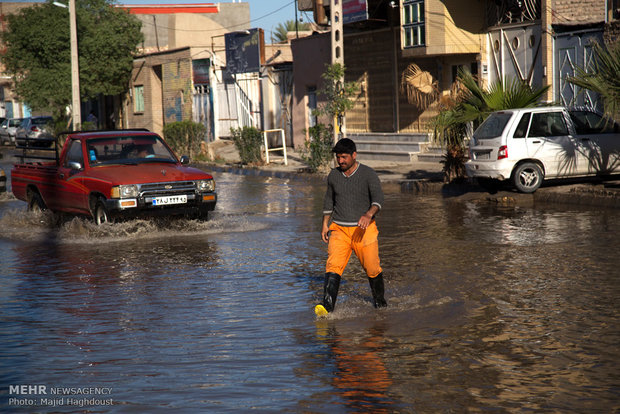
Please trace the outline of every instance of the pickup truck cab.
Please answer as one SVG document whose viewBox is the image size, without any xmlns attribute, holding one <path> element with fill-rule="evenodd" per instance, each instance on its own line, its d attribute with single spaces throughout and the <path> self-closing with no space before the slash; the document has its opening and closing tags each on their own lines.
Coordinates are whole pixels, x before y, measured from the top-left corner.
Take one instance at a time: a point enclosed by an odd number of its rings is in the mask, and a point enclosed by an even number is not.
<svg viewBox="0 0 620 414">
<path fill-rule="evenodd" d="M 161 137 L 154 133 L 140 130 L 118 130 L 69 133 L 59 156 L 53 162 L 31 162 L 14 165 L 11 172 L 12 188 L 15 197 L 28 203 L 28 209 L 49 209 L 55 212 L 64 212 L 92 217 L 98 225 L 118 217 L 130 217 L 156 215 L 185 215 L 194 217 L 207 218 L 208 212 L 214 209 L 217 199 L 214 179 L 210 174 L 186 165 L 190 160 L 186 157 L 178 158 Z"/>
<path fill-rule="evenodd" d="M 476 130 L 470 143 L 470 159 L 465 165 L 468 176 L 478 178 L 480 182 L 489 184 L 489 180 L 509 180 L 520 192 L 529 193 L 536 191 L 545 179 L 557 179 L 575 177 L 602 176 L 620 173 L 620 129 L 619 125 L 595 112 L 585 109 L 567 109 L 563 107 L 540 107 L 534 108 L 506 110 L 492 113 Z"/>
</svg>

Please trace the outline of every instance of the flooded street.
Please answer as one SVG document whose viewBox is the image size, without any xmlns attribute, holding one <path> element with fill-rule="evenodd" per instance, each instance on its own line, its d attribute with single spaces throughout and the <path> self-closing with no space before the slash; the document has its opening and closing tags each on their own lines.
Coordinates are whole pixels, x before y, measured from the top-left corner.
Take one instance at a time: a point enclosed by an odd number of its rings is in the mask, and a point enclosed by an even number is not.
<svg viewBox="0 0 620 414">
<path fill-rule="evenodd" d="M 345 272 L 335 313 L 319 321 L 311 310 L 322 292 L 326 247 L 320 238 L 323 183 L 217 173 L 218 204 L 209 222 L 182 220 L 167 222 L 132 221 L 98 227 L 78 217 L 58 224 L 51 216 L 25 212 L 25 203 L 0 194 L 0 406 L 4 412 L 178 412 L 182 413 L 299 412 L 443 413 L 448 412 L 564 412 L 607 413 L 620 411 L 620 255 L 620 210 L 556 206 L 504 210 L 475 202 L 389 192 L 378 220 L 381 258 L 386 280 L 387 310 L 373 309 L 367 280 L 357 259 L 352 257 Z M 47 394 L 17 394 L 15 385 L 44 385 Z"/>
</svg>

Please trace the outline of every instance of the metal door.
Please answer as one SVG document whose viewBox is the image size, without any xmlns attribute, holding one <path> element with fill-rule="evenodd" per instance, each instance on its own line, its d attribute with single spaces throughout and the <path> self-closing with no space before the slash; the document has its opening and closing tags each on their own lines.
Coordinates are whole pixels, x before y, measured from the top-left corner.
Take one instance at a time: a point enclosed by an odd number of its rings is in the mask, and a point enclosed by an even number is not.
<svg viewBox="0 0 620 414">
<path fill-rule="evenodd" d="M 602 42 L 602 31 L 597 29 L 592 31 L 582 31 L 555 35 L 555 48 L 554 65 L 555 69 L 554 84 L 554 99 L 566 107 L 579 106 L 583 106 L 593 109 L 602 110 L 602 104 L 599 102 L 598 95 L 591 91 L 579 88 L 567 81 L 567 76 L 574 76 L 576 73 L 575 67 L 580 67 L 588 69 L 593 67 L 592 41 Z"/>
</svg>

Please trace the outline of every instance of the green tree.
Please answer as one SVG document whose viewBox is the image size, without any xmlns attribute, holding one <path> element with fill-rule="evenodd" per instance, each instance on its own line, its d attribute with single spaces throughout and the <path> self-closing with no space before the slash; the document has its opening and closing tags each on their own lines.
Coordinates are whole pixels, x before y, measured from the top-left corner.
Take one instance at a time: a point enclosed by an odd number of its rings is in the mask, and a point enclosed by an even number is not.
<svg viewBox="0 0 620 414">
<path fill-rule="evenodd" d="M 285 22 L 278 24 L 275 29 L 272 33 L 272 41 L 281 42 L 287 42 L 287 32 L 295 32 L 296 30 L 303 31 L 310 30 L 310 25 L 311 24 L 297 21 L 297 27 L 295 20 L 289 20 Z"/>
<path fill-rule="evenodd" d="M 330 120 L 334 120 L 340 122 L 346 111 L 352 109 L 355 101 L 351 98 L 356 95 L 359 89 L 359 85 L 355 82 L 343 82 L 345 75 L 345 66 L 339 63 L 326 65 L 326 70 L 321 76 L 323 80 L 323 84 L 317 93 L 325 98 L 323 103 L 319 105 L 316 111 L 316 115 L 325 115 L 330 117 Z"/>
<path fill-rule="evenodd" d="M 58 119 L 71 102 L 71 66 L 69 16 L 68 9 L 56 6 L 49 1 L 7 16 L 7 26 L 0 39 L 7 49 L 2 59 L 7 71 L 14 79 L 16 92 L 31 109 L 39 111 L 51 111 Z M 80 95 L 83 100 L 91 99 L 100 94 L 111 95 L 123 93 L 128 85 L 133 63 L 133 56 L 143 39 L 140 22 L 124 10 L 114 7 L 110 0 L 76 0 L 76 14 L 80 79 Z"/>
<path fill-rule="evenodd" d="M 347 110 L 353 108 L 354 104 L 353 98 L 359 89 L 359 85 L 355 82 L 342 82 L 345 74 L 345 66 L 341 64 L 337 63 L 326 66 L 326 71 L 321 75 L 323 79 L 323 84 L 318 94 L 324 97 L 324 101 L 318 107 L 314 112 L 314 116 L 327 116 L 331 121 L 339 124 L 339 131 L 342 124 L 342 120 Z M 328 165 L 330 161 L 333 157 L 331 151 L 333 144 L 333 125 L 326 126 L 319 122 L 316 126 L 312 127 L 308 130 L 311 139 L 305 143 L 305 147 L 302 150 L 302 157 L 312 171 L 319 171 Z"/>
<path fill-rule="evenodd" d="M 566 78 L 568 81 L 582 88 L 588 89 L 597 93 L 601 96 L 606 114 L 613 118 L 619 114 L 620 110 L 620 75 L 620 40 L 607 46 L 603 46 L 597 42 L 593 42 L 594 62 L 593 67 L 589 68 L 576 67 L 576 76 Z"/>
</svg>

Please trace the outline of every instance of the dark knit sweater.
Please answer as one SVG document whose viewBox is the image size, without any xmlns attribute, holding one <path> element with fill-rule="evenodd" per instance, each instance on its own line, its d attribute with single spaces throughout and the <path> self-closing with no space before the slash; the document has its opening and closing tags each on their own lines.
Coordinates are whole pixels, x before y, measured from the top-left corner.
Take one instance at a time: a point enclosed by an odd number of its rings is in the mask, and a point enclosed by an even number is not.
<svg viewBox="0 0 620 414">
<path fill-rule="evenodd" d="M 327 178 L 327 190 L 325 196 L 323 210 L 323 214 L 327 215 L 331 214 L 333 222 L 342 226 L 356 226 L 360 218 L 369 210 L 372 205 L 376 205 L 381 209 L 384 201 L 384 197 L 379 178 L 376 173 L 372 168 L 359 163 L 357 169 L 348 177 L 338 168 L 332 169 Z"/>
</svg>

